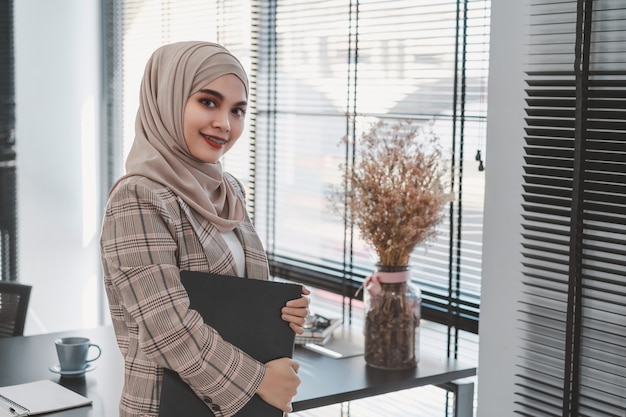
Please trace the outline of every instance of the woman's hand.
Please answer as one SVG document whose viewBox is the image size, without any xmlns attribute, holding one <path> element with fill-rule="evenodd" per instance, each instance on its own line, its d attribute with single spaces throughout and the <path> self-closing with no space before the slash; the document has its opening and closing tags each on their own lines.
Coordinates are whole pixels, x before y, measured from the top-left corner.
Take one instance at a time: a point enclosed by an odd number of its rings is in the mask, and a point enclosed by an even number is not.
<svg viewBox="0 0 626 417">
<path fill-rule="evenodd" d="M 282 319 L 288 322 L 293 331 L 297 334 L 302 334 L 304 331 L 303 326 L 306 318 L 309 314 L 309 308 L 310 300 L 306 296 L 310 294 L 310 292 L 307 288 L 303 286 L 302 291 L 303 296 L 298 299 L 288 301 L 281 311 Z"/>
<path fill-rule="evenodd" d="M 265 402 L 287 413 L 292 411 L 291 401 L 297 392 L 297 388 L 301 382 L 297 374 L 299 364 L 289 358 L 281 358 L 265 363 L 266 369 L 265 375 L 257 391 L 257 393 Z"/>
</svg>

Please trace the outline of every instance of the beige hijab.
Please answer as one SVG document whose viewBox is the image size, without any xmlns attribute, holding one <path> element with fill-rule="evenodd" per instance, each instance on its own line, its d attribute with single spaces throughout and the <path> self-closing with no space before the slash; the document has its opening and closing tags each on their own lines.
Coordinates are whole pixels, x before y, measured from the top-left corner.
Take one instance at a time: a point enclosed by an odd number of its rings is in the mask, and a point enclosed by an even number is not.
<svg viewBox="0 0 626 417">
<path fill-rule="evenodd" d="M 183 133 L 183 113 L 188 98 L 202 87 L 225 74 L 233 74 L 242 80 L 248 94 L 248 80 L 241 63 L 226 49 L 218 44 L 192 41 L 175 43 L 163 46 L 156 50 L 147 62 L 140 90 L 140 102 L 136 120 L 135 138 L 126 162 L 126 177 L 136 175 L 147 177 L 169 188 L 199 215 L 211 221 L 221 233 L 232 231 L 244 218 L 244 207 L 230 182 L 225 178 L 220 162 L 213 164 L 202 162 L 191 155 L 186 145 Z"/>
</svg>

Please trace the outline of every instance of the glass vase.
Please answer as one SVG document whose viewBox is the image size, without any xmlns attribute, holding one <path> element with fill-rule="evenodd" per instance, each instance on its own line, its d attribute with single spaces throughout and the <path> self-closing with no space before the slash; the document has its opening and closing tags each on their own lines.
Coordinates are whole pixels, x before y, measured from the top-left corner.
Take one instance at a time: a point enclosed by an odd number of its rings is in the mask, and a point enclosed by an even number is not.
<svg viewBox="0 0 626 417">
<path fill-rule="evenodd" d="M 365 360 L 368 366 L 383 369 L 408 369 L 416 366 L 419 360 L 419 326 L 421 315 L 421 291 L 411 283 L 411 274 L 408 266 L 394 267 L 378 265 L 376 271 L 366 280 L 364 298 L 366 311 L 364 332 L 365 338 Z"/>
</svg>

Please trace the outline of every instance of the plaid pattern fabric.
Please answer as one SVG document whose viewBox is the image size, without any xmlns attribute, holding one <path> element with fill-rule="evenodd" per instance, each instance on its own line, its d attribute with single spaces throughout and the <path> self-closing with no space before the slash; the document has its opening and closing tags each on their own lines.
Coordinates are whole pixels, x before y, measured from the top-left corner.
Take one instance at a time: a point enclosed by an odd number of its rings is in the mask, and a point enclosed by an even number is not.
<svg viewBox="0 0 626 417">
<path fill-rule="evenodd" d="M 123 391 L 120 403 L 120 416 L 157 416 L 163 367 L 175 370 L 209 406 L 217 416 L 227 417 L 236 413 L 252 396 L 263 378 L 265 370 L 263 365 L 222 339 L 216 331 L 203 323 L 201 316 L 188 308 L 189 301 L 179 276 L 179 270 L 209 271 L 220 274 L 235 275 L 235 262 L 226 243 L 210 222 L 195 217 L 187 205 L 167 188 L 144 177 L 131 177 L 124 180 L 114 190 L 107 205 L 101 236 L 101 252 L 106 292 L 118 344 L 125 361 L 125 374 Z M 235 231 L 243 245 L 246 263 L 246 277 L 258 279 L 268 279 L 268 267 L 265 252 L 247 215 L 245 220 Z"/>
</svg>

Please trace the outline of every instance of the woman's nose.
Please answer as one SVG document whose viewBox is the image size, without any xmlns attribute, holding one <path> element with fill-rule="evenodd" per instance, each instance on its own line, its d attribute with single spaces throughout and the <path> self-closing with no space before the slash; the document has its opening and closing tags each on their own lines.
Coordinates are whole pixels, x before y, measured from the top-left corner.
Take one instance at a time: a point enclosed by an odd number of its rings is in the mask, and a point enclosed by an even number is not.
<svg viewBox="0 0 626 417">
<path fill-rule="evenodd" d="M 215 114 L 215 118 L 213 120 L 212 124 L 214 128 L 220 129 L 226 132 L 230 132 L 230 125 L 229 121 L 228 112 L 223 111 L 225 112 L 218 112 Z"/>
</svg>

